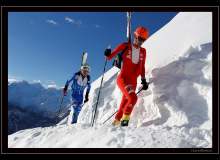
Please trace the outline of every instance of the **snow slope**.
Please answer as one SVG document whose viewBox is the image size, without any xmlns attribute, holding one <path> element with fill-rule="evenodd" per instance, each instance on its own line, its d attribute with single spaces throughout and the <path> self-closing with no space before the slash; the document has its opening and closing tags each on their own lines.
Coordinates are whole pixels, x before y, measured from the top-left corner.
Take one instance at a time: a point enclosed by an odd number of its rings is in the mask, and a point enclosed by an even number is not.
<svg viewBox="0 0 220 160">
<path fill-rule="evenodd" d="M 105 73 L 104 80 L 99 100 L 94 127 L 91 126 L 93 116 L 100 85 L 101 77 L 92 83 L 89 102 L 84 105 L 79 117 L 78 124 L 70 125 L 71 116 L 63 120 L 55 127 L 50 127 L 29 129 L 20 131 L 8 136 L 8 147 L 11 148 L 21 147 L 30 148 L 128 148 L 212 148 L 212 13 L 206 12 L 181 12 L 176 16 L 170 22 L 149 38 L 142 46 L 147 49 L 146 68 L 146 76 L 149 82 L 151 83 L 148 90 L 139 92 L 137 103 L 133 110 L 128 127 L 121 127 L 111 126 L 114 116 L 103 125 L 102 123 L 116 111 L 120 104 L 122 94 L 116 84 L 117 77 L 120 71 L 114 67 Z M 139 83 L 136 92 L 141 89 L 140 76 L 138 80 Z"/>
</svg>

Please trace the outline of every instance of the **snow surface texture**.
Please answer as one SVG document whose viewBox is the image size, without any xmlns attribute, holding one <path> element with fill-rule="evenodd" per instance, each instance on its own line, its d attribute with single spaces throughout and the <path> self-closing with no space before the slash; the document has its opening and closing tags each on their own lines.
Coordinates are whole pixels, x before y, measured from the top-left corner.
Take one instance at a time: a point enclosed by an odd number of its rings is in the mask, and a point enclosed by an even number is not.
<svg viewBox="0 0 220 160">
<path fill-rule="evenodd" d="M 72 111 L 68 117 L 60 122 L 56 127 L 50 127 L 29 129 L 20 131 L 8 136 L 8 148 L 18 147 L 33 148 L 117 148 L 212 148 L 212 13 L 206 12 L 183 12 L 174 17 L 171 21 L 148 39 L 142 46 L 147 49 L 146 68 L 146 76 L 150 84 L 148 91 L 141 91 L 138 95 L 138 100 L 136 106 L 134 107 L 128 127 L 121 127 L 111 126 L 114 116 L 103 125 L 102 123 L 118 109 L 120 104 L 122 94 L 116 84 L 117 77 L 120 71 L 114 67 L 107 72 L 105 74 L 95 119 L 95 123 L 92 128 L 91 125 L 100 85 L 101 77 L 92 83 L 89 102 L 84 105 L 78 119 L 78 124 L 70 124 Z M 141 89 L 141 81 L 139 76 L 136 92 Z"/>
</svg>

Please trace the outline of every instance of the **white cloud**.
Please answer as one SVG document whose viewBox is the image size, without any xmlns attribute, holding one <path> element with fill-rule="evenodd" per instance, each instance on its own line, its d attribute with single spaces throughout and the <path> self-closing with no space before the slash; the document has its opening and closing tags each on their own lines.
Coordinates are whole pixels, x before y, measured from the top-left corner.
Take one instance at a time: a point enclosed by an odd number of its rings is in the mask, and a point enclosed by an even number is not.
<svg viewBox="0 0 220 160">
<path fill-rule="evenodd" d="M 78 20 L 80 21 L 75 21 L 72 19 L 68 17 L 65 17 L 65 21 L 66 20 L 71 23 L 73 23 L 77 25 L 78 25 L 79 28 L 83 27 L 82 26 L 82 21 Z"/>
<path fill-rule="evenodd" d="M 60 89 L 58 86 L 57 87 L 54 80 L 45 80 L 46 85 L 42 85 L 46 88 L 53 88 Z M 48 83 L 49 83 L 49 84 L 48 85 Z M 52 83 L 52 84 L 51 85 L 51 83 Z"/>
<path fill-rule="evenodd" d="M 35 22 L 31 21 L 31 25 L 34 25 L 34 23 Z"/>
<path fill-rule="evenodd" d="M 13 75 L 8 74 L 8 82 L 11 83 L 15 82 L 22 81 L 24 78 L 16 76 L 11 76 Z"/>
<path fill-rule="evenodd" d="M 32 81 L 40 83 L 42 81 L 40 80 L 34 80 Z"/>
<path fill-rule="evenodd" d="M 48 83 L 54 83 L 52 84 L 56 83 L 52 80 L 45 80 L 47 84 Z"/>
<path fill-rule="evenodd" d="M 11 83 L 20 81 L 21 80 L 10 78 L 8 78 L 8 81 L 11 85 Z"/>
<path fill-rule="evenodd" d="M 51 20 L 45 20 L 49 23 L 51 23 L 55 25 L 58 25 L 55 21 Z"/>
<path fill-rule="evenodd" d="M 74 20 L 70 18 L 66 17 L 65 20 L 70 21 L 68 22 L 74 23 Z"/>
<path fill-rule="evenodd" d="M 47 88 L 53 88 L 60 89 L 58 86 L 54 85 L 48 85 Z"/>
<path fill-rule="evenodd" d="M 102 26 L 98 25 L 93 25 L 97 28 L 100 28 Z"/>
<path fill-rule="evenodd" d="M 75 24 L 80 25 L 82 25 L 82 23 L 79 19 L 79 21 L 75 22 Z"/>
<path fill-rule="evenodd" d="M 82 21 L 78 20 L 79 21 L 76 21 L 68 17 L 65 17 L 65 20 L 71 23 L 78 25 L 78 28 L 84 27 L 88 27 L 88 25 L 83 24 Z M 100 28 L 102 26 L 95 24 L 97 25 L 93 25 L 97 28 Z"/>
</svg>

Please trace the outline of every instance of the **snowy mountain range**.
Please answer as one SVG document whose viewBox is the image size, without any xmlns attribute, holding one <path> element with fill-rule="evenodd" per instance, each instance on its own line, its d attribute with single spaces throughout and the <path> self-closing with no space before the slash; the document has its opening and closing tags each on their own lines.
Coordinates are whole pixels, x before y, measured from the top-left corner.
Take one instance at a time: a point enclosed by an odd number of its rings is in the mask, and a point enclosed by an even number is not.
<svg viewBox="0 0 220 160">
<path fill-rule="evenodd" d="M 25 129 L 31 128 L 40 127 L 50 126 L 55 124 L 62 97 L 62 89 L 50 88 L 45 89 L 40 83 L 29 84 L 27 81 L 17 81 L 8 85 L 8 134 L 11 134 L 20 130 Z M 63 99 L 62 106 L 60 112 L 58 122 L 64 118 L 69 114 L 68 110 L 70 106 L 69 96 L 68 96 Z M 67 92 L 69 95 L 70 91 L 69 89 Z"/>
<path fill-rule="evenodd" d="M 41 127 L 19 131 L 13 134 L 8 136 L 8 147 L 11 148 L 211 148 L 212 146 L 212 45 L 212 12 L 180 12 L 167 24 L 150 37 L 142 46 L 146 48 L 147 54 L 145 66 L 147 81 L 150 83 L 148 91 L 141 91 L 138 95 L 138 100 L 133 110 L 128 127 L 117 127 L 111 125 L 114 116 L 108 120 L 105 124 L 101 124 L 112 115 L 118 108 L 120 104 L 122 94 L 116 83 L 116 80 L 120 70 L 114 67 L 105 73 L 95 119 L 95 123 L 93 127 L 91 125 L 102 76 L 92 83 L 90 93 L 89 102 L 84 105 L 78 119 L 77 124 L 70 124 L 72 110 L 68 119 L 64 119 L 55 127 Z M 10 101 L 17 102 L 24 108 L 30 108 L 37 105 L 37 112 L 42 112 L 47 115 L 60 107 L 54 105 L 56 101 L 61 102 L 60 91 L 58 90 L 43 89 L 38 85 L 32 85 L 22 82 L 22 86 L 18 87 L 14 84 L 9 85 Z M 142 87 L 140 78 L 139 76 L 136 93 Z M 39 88 L 29 94 L 30 90 L 25 90 L 26 87 Z M 63 104 L 68 108 L 69 99 Z M 43 108 L 44 105 L 48 107 Z"/>
<path fill-rule="evenodd" d="M 8 84 L 8 102 L 15 105 L 19 106 L 24 109 L 35 112 L 41 116 L 47 117 L 54 113 L 55 111 L 59 110 L 60 104 L 62 97 L 62 89 L 57 90 L 56 88 L 49 88 L 45 89 L 40 83 L 36 83 L 30 84 L 26 81 L 18 81 L 11 84 Z M 62 108 L 69 107 L 69 101 L 70 103 L 69 96 L 68 96 L 68 98 L 64 98 L 62 106 Z M 68 94 L 69 95 L 70 91 L 69 89 L 67 92 Z"/>
</svg>

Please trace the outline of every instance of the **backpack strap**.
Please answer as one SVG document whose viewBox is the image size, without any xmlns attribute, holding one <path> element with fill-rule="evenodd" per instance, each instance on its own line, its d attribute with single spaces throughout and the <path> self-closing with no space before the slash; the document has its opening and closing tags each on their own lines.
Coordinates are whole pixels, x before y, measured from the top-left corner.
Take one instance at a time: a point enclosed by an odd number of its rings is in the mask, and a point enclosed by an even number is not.
<svg viewBox="0 0 220 160">
<path fill-rule="evenodd" d="M 123 53 L 127 50 L 128 46 L 126 46 L 124 50 L 121 52 L 121 57 L 123 61 Z"/>
<path fill-rule="evenodd" d="M 127 41 L 126 43 L 123 43 L 127 45 L 126 46 L 121 53 L 119 53 L 116 55 L 112 65 L 120 69 L 121 69 L 121 63 L 123 59 L 123 53 L 128 49 L 126 48 L 130 48 L 129 47 L 128 43 L 129 44 Z"/>
<path fill-rule="evenodd" d="M 80 77 L 81 71 L 80 71 L 76 73 L 75 80 L 78 79 L 79 75 Z M 71 86 L 71 92 L 73 89 L 73 85 L 74 81 Z"/>
<path fill-rule="evenodd" d="M 81 72 L 82 71 L 80 71 L 75 74 L 79 76 L 80 76 Z"/>
<path fill-rule="evenodd" d="M 128 42 L 124 42 L 127 44 L 125 48 L 121 53 L 121 60 L 123 60 L 123 54 L 127 49 L 128 48 L 129 48 L 128 44 L 130 43 Z"/>
<path fill-rule="evenodd" d="M 76 73 L 76 75 L 75 79 L 79 79 L 77 78 L 81 75 L 81 71 L 80 71 Z M 90 76 L 88 75 L 86 76 L 88 80 L 87 83 L 88 85 L 90 82 Z"/>
<path fill-rule="evenodd" d="M 80 77 L 81 71 L 77 72 L 76 75 L 75 80 L 78 79 L 79 75 Z M 91 76 L 87 75 L 87 80 L 88 78 L 87 83 L 88 85 L 90 82 L 90 77 Z M 71 92 L 73 89 L 73 85 L 74 81 L 71 86 Z"/>
</svg>

